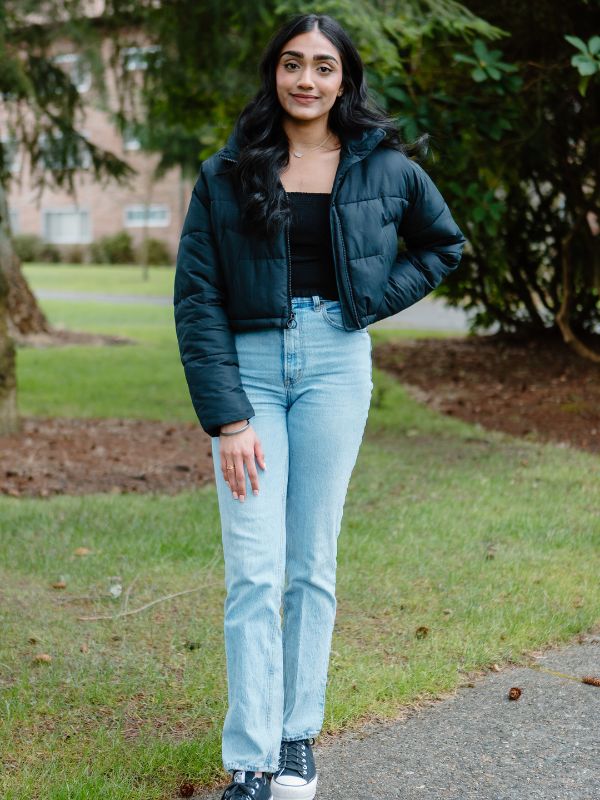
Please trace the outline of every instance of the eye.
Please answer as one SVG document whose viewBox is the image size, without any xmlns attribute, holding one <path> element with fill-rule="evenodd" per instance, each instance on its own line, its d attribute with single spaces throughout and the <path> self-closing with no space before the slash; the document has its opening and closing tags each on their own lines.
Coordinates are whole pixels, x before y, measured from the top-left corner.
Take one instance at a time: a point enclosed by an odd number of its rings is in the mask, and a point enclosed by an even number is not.
<svg viewBox="0 0 600 800">
<path fill-rule="evenodd" d="M 325 70 L 325 72 L 321 74 L 327 74 L 332 72 L 333 70 L 328 67 L 321 65 L 318 69 Z M 284 64 L 284 68 L 299 66 L 294 62 L 286 62 L 288 63 Z"/>
</svg>

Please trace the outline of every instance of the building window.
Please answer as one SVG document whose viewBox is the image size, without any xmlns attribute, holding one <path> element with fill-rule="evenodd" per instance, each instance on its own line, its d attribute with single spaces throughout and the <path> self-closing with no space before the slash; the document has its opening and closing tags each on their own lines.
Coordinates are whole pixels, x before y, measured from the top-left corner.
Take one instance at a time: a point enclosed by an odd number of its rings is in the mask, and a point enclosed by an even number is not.
<svg viewBox="0 0 600 800">
<path fill-rule="evenodd" d="M 10 209 L 9 212 L 9 222 L 10 230 L 12 235 L 16 235 L 20 232 L 19 223 L 19 211 Z"/>
<path fill-rule="evenodd" d="M 163 204 L 157 204 L 145 206 L 140 204 L 127 206 L 124 211 L 124 223 L 125 227 L 142 227 L 145 225 L 149 227 L 164 227 L 170 225 L 170 210 L 168 206 Z"/>
<path fill-rule="evenodd" d="M 42 210 L 42 235 L 45 241 L 57 244 L 82 244 L 91 242 L 91 235 L 90 216 L 88 211 L 72 207 L 68 208 Z"/>
<path fill-rule="evenodd" d="M 57 65 L 63 65 L 72 82 L 80 94 L 88 91 L 91 85 L 91 73 L 88 67 L 83 65 L 80 55 L 75 53 L 65 53 L 56 55 L 52 59 Z"/>
<path fill-rule="evenodd" d="M 134 129 L 132 125 L 127 125 L 123 134 L 123 144 L 124 150 L 129 151 L 136 151 L 140 149 L 141 143 L 139 139 L 135 136 Z"/>
<path fill-rule="evenodd" d="M 151 45 L 147 46 L 134 46 L 123 49 L 122 53 L 123 63 L 126 70 L 145 70 L 148 65 L 148 55 L 160 51 L 160 46 L 156 45 Z"/>
<path fill-rule="evenodd" d="M 45 167 L 49 170 L 72 169 L 89 170 L 92 164 L 91 154 L 81 141 L 77 139 L 71 142 L 71 148 L 68 152 L 63 152 L 64 148 L 62 141 L 63 136 L 61 132 L 56 132 L 51 139 L 45 133 L 41 133 L 38 140 Z M 88 131 L 81 131 L 81 135 L 87 139 L 89 138 Z"/>
<path fill-rule="evenodd" d="M 0 139 L 3 150 L 3 157 L 6 171 L 15 174 L 19 171 L 21 163 L 20 150 L 16 138 L 4 135 Z"/>
</svg>

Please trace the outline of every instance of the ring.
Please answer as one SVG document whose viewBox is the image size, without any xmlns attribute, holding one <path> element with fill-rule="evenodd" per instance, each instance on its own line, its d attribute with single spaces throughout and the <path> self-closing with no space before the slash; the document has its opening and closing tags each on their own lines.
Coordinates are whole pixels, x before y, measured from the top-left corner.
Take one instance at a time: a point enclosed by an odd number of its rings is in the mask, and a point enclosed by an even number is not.
<svg viewBox="0 0 600 800">
<path fill-rule="evenodd" d="M 226 469 L 231 470 L 231 469 L 235 469 L 235 467 L 233 466 L 226 466 Z"/>
</svg>

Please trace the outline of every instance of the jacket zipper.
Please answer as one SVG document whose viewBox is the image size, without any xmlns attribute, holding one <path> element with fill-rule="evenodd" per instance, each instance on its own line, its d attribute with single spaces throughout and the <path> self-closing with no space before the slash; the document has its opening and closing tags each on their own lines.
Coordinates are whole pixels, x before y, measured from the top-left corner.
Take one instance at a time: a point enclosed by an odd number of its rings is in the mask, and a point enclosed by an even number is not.
<svg viewBox="0 0 600 800">
<path fill-rule="evenodd" d="M 292 297 L 291 274 L 291 251 L 289 239 L 289 233 L 290 223 L 288 218 L 286 225 L 286 237 L 288 277 L 288 303 L 289 313 L 286 325 L 288 329 L 295 328 L 297 324 L 295 319 L 295 315 L 292 308 L 292 302 L 291 297 Z"/>
<path fill-rule="evenodd" d="M 291 293 L 292 293 L 291 278 L 291 251 L 289 239 L 289 219 L 286 228 L 286 247 L 288 278 L 288 318 L 286 324 L 287 329 L 296 327 L 295 315 L 292 308 Z M 349 272 L 347 267 L 345 249 L 342 231 L 337 212 L 335 212 L 336 222 L 343 254 L 343 266 L 347 278 L 349 299 L 350 300 L 351 312 L 357 325 L 357 329 L 361 327 L 357 314 Z M 330 218 L 331 216 L 331 210 L 334 205 L 334 195 L 338 188 L 342 179 L 341 174 L 336 185 L 332 191 L 330 205 Z M 225 160 L 237 163 L 235 159 L 230 158 L 221 154 L 220 157 Z M 335 259 L 335 247 L 334 249 L 334 261 Z"/>
</svg>

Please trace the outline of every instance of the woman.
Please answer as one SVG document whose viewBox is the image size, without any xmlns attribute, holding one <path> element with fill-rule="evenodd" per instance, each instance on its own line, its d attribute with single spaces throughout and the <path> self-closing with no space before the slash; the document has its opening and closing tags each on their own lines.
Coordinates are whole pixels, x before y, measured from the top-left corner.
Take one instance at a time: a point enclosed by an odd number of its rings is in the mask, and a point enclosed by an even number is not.
<svg viewBox="0 0 600 800">
<path fill-rule="evenodd" d="M 222 737 L 223 765 L 234 775 L 222 798 L 314 798 L 317 776 L 312 748 L 323 721 L 329 653 L 336 609 L 335 587 L 337 544 L 346 493 L 366 424 L 372 388 L 371 341 L 367 324 L 399 312 L 432 291 L 459 263 L 465 239 L 428 174 L 408 155 L 422 144 L 402 145 L 395 124 L 370 102 L 358 53 L 344 30 L 330 16 L 309 14 L 293 17 L 274 35 L 261 60 L 262 87 L 240 115 L 225 147 L 203 162 L 190 202 L 179 245 L 174 291 L 176 329 L 187 382 L 201 426 L 211 437 L 224 549 L 226 591 L 224 623 L 229 701 Z M 406 251 L 398 253 L 398 235 L 404 236 Z"/>
</svg>

